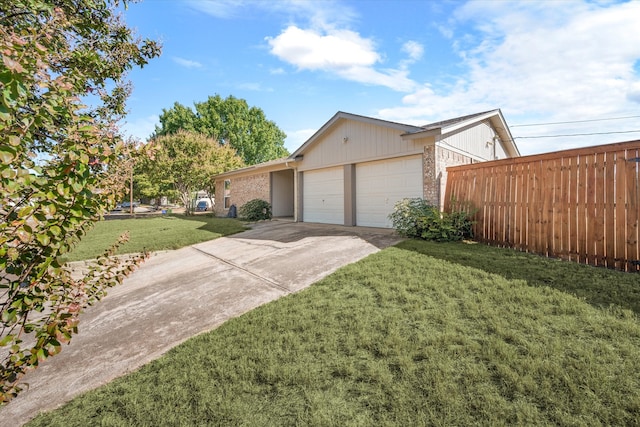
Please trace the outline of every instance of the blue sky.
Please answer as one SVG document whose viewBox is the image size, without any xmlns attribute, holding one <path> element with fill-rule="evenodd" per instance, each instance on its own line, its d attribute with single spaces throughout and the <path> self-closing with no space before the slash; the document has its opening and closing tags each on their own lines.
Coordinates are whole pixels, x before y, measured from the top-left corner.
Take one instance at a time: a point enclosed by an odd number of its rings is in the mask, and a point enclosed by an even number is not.
<svg viewBox="0 0 640 427">
<path fill-rule="evenodd" d="M 628 2 L 600 1 L 516 1 L 334 0 L 147 0 L 130 5 L 123 18 L 141 36 L 161 40 L 163 56 L 129 75 L 134 87 L 128 106 L 130 113 L 123 128 L 126 134 L 145 140 L 151 133 L 163 109 L 171 108 L 175 102 L 190 106 L 212 95 L 235 96 L 260 109 L 288 135 L 284 145 L 292 152 L 337 112 L 341 111 L 410 124 L 420 125 L 468 114 L 501 108 L 522 155 L 640 138 L 640 1 Z M 530 138 L 539 136 L 608 133 L 571 137 Z M 518 125 L 578 121 L 582 122 L 529 126 Z"/>
</svg>

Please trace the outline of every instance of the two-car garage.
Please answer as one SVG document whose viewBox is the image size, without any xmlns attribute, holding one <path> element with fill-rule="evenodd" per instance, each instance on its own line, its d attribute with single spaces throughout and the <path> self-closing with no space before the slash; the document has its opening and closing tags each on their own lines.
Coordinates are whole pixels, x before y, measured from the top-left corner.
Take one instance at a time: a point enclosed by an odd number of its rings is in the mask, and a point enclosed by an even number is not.
<svg viewBox="0 0 640 427">
<path fill-rule="evenodd" d="M 355 207 L 355 226 L 392 227 L 388 217 L 397 202 L 405 198 L 423 198 L 423 184 L 422 155 L 410 156 L 355 164 L 355 174 L 345 174 L 345 167 L 343 166 L 307 171 L 303 172 L 303 221 L 336 224 L 345 224 L 345 204 Z M 355 180 L 355 185 L 351 182 L 345 182 L 345 177 Z"/>
</svg>

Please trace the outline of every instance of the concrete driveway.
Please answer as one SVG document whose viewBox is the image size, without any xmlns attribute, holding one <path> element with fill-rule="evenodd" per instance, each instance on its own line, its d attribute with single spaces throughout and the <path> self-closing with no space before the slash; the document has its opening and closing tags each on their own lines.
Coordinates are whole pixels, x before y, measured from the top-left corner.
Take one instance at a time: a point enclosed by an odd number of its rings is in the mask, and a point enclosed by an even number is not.
<svg viewBox="0 0 640 427">
<path fill-rule="evenodd" d="M 256 224 L 251 230 L 235 235 L 198 244 L 178 250 L 155 254 L 120 286 L 112 289 L 104 300 L 82 314 L 78 333 L 63 351 L 23 378 L 30 387 L 0 411 L 0 426 L 20 426 L 40 412 L 53 409 L 82 393 L 100 386 L 157 358 L 168 350 L 194 335 L 213 329 L 228 319 L 246 312 L 260 305 L 305 288 L 344 265 L 354 262 L 400 240 L 391 230 L 272 221 Z"/>
</svg>

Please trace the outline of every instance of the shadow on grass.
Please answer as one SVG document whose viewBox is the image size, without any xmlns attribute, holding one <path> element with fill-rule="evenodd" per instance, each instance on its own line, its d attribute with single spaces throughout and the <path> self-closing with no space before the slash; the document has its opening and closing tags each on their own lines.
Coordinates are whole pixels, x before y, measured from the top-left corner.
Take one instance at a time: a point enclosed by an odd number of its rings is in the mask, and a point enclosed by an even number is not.
<svg viewBox="0 0 640 427">
<path fill-rule="evenodd" d="M 245 226 L 243 222 L 236 219 L 230 218 L 218 217 L 213 214 L 206 214 L 204 215 L 192 215 L 188 216 L 184 215 L 172 215 L 165 217 L 172 219 L 178 217 L 184 220 L 201 222 L 203 224 L 197 229 L 219 234 L 222 236 L 226 236 L 238 233 L 249 229 L 249 227 Z"/>
<path fill-rule="evenodd" d="M 526 281 L 529 285 L 541 287 L 545 286 L 572 294 L 599 308 L 604 308 L 614 305 L 630 310 L 640 315 L 640 274 L 623 272 L 556 259 L 547 258 L 510 249 L 492 247 L 477 243 L 439 243 L 414 240 L 408 240 L 397 244 L 398 248 L 414 251 L 436 258 L 497 274 L 508 279 L 520 279 Z"/>
</svg>

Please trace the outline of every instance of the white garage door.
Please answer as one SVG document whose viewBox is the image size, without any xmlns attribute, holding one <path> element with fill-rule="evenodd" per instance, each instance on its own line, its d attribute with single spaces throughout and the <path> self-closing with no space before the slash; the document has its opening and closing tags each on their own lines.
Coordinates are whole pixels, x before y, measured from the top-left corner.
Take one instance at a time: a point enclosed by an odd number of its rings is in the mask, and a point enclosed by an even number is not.
<svg viewBox="0 0 640 427">
<path fill-rule="evenodd" d="M 393 225 L 387 216 L 393 211 L 395 203 L 405 198 L 423 198 L 422 160 L 421 156 L 410 157 L 357 164 L 356 168 L 356 224 L 360 226 L 383 227 L 389 228 Z"/>
<path fill-rule="evenodd" d="M 342 167 L 337 167 L 311 171 L 305 171 L 303 177 L 303 221 L 333 224 L 344 224 L 344 175 Z"/>
</svg>

